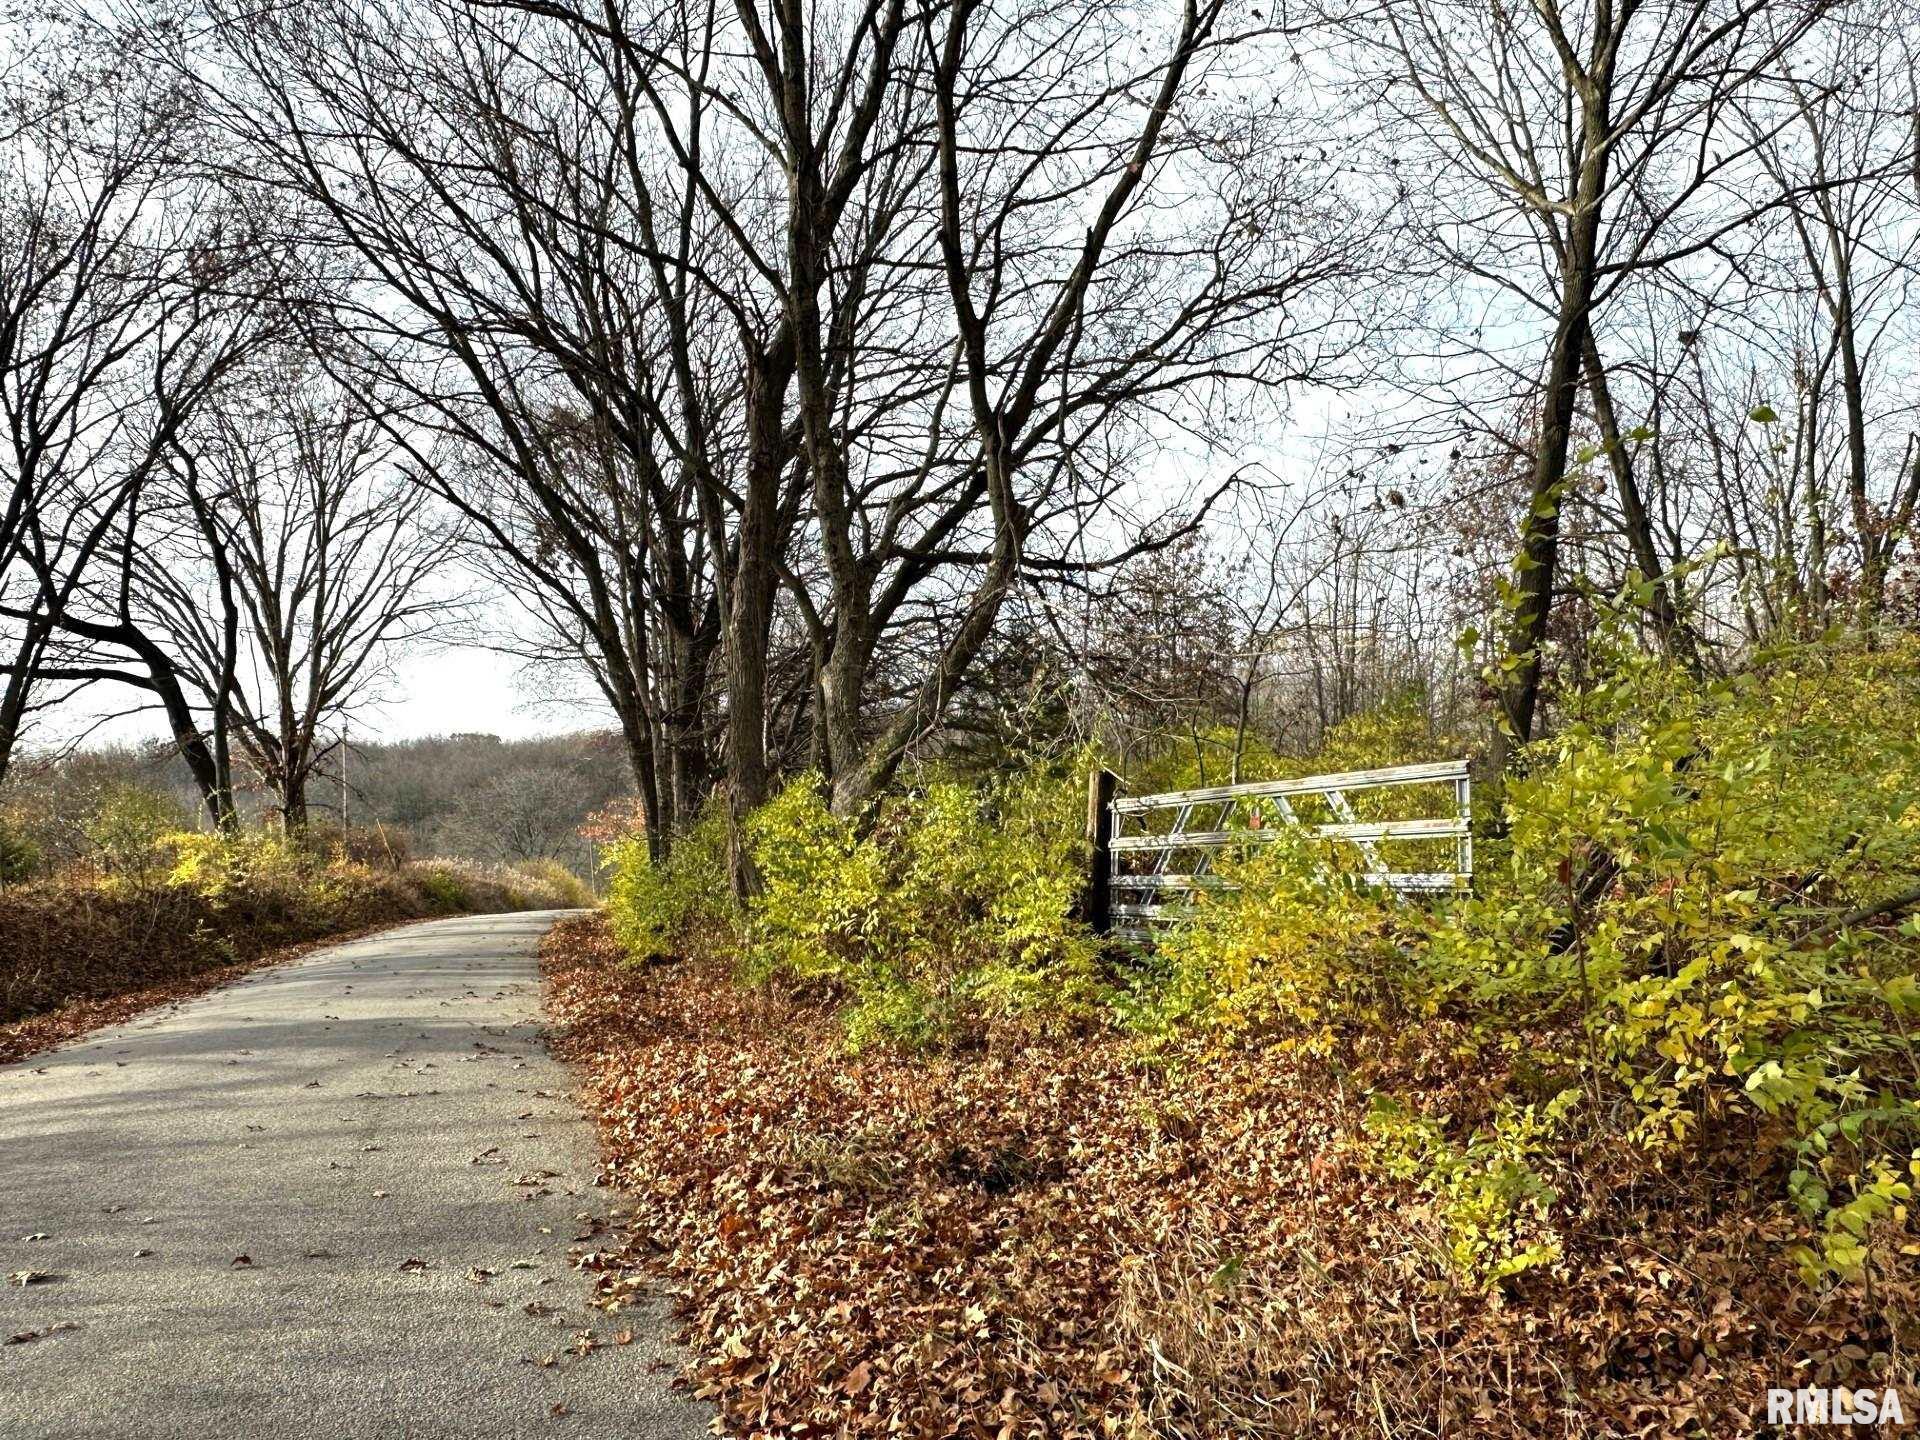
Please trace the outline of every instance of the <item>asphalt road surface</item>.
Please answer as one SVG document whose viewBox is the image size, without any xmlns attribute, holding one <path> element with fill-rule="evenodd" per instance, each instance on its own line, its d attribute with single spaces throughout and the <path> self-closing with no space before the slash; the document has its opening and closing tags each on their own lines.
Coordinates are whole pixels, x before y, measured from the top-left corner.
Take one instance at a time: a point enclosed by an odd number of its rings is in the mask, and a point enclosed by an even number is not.
<svg viewBox="0 0 1920 1440">
<path fill-rule="evenodd" d="M 257 973 L 232 986 L 0 1069 L 0 1340 L 34 1335 L 0 1347 L 0 1437 L 318 1440 L 705 1436 L 709 1412 L 669 1389 L 678 1364 L 660 1308 L 607 1314 L 588 1305 L 588 1277 L 571 1267 L 570 1251 L 590 1250 L 610 1192 L 593 1188 L 594 1138 L 574 1105 L 569 1075 L 540 1045 L 535 947 L 554 913 L 461 918 L 413 925 Z"/>
</svg>

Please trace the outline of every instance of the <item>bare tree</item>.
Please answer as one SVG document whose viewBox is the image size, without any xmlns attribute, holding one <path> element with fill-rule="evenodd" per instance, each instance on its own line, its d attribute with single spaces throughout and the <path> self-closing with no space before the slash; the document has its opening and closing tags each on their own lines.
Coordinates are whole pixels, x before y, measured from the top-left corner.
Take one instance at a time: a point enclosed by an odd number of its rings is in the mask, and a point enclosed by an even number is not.
<svg viewBox="0 0 1920 1440">
<path fill-rule="evenodd" d="M 127 55 L 110 36 L 55 21 L 24 27 L 12 37 L 22 56 L 0 83 L 0 103 L 10 127 L 0 151 L 0 407 L 10 491 L 0 518 L 0 602 L 7 620 L 4 692 L 0 692 L 0 778 L 59 646 L 57 624 L 64 605 L 126 516 L 182 408 L 175 393 L 191 363 L 196 330 L 210 309 L 177 284 L 204 196 L 183 192 L 169 158 L 182 126 L 176 96 L 127 74 Z"/>
<path fill-rule="evenodd" d="M 1795 360 L 1795 480 L 1804 487 L 1813 520 L 1815 608 L 1824 612 L 1828 549 L 1823 474 L 1835 449 L 1857 560 L 1857 616 L 1869 628 L 1883 612 L 1889 566 L 1920 505 L 1920 432 L 1912 424 L 1920 404 L 1912 358 L 1912 287 L 1920 276 L 1920 141 L 1914 127 L 1920 104 L 1914 35 L 1895 10 L 1846 16 L 1820 52 L 1819 83 L 1795 74 L 1786 87 L 1793 123 L 1781 130 L 1763 113 L 1748 121 L 1766 139 L 1759 152 L 1779 192 L 1791 198 L 1785 213 L 1792 251 L 1779 283 L 1758 287 L 1764 292 L 1807 295 L 1814 301 L 1815 333 Z"/>
<path fill-rule="evenodd" d="M 625 727 L 651 830 L 694 809 L 712 728 L 735 820 L 766 797 L 782 737 L 804 732 L 841 811 L 857 814 L 949 713 L 1015 585 L 1065 582 L 1192 532 L 1228 475 L 1167 489 L 1151 467 L 1170 435 L 1223 437 L 1250 411 L 1236 395 L 1330 375 L 1351 337 L 1336 298 L 1364 261 L 1325 177 L 1266 169 L 1286 120 L 1260 104 L 1201 99 L 1205 82 L 1231 90 L 1262 67 L 1270 32 L 1220 33 L 1220 10 L 1086 7 L 1085 25 L 979 8 L 911 23 L 906 7 L 878 0 L 837 10 L 726 11 L 716 5 L 309 8 L 294 16 L 233 15 L 218 40 L 231 83 L 210 100 L 263 184 L 293 193 L 360 271 L 334 290 L 324 351 L 335 374 L 403 397 L 394 428 L 419 474 L 461 508 L 554 638 L 583 657 Z M 1118 34 L 1166 32 L 1139 66 L 1092 83 L 1089 63 Z M 1091 233 L 1078 211 L 1099 196 Z"/>
<path fill-rule="evenodd" d="M 148 507 L 164 457 L 200 405 L 272 328 L 270 292 L 234 281 L 254 268 L 255 244 L 226 228 L 224 207 L 189 180 L 174 176 L 141 197 L 144 274 L 141 302 L 130 311 L 94 309 L 95 296 L 82 291 L 62 313 L 82 331 L 99 321 L 111 337 L 139 336 L 101 365 L 90 336 L 72 353 L 64 343 L 47 346 L 15 398 L 14 431 L 22 464 L 14 482 L 21 520 L 9 586 L 0 596 L 0 618 L 17 627 L 18 638 L 0 672 L 8 676 L 4 710 L 9 750 L 37 686 L 84 688 L 103 683 L 129 687 L 159 709 L 216 822 L 231 819 L 230 795 L 178 664 L 137 622 L 132 578 L 144 541 Z"/>
<path fill-rule="evenodd" d="M 271 796 L 284 825 L 295 829 L 308 820 L 308 785 L 337 744 L 350 714 L 371 699 L 396 648 L 427 636 L 461 601 L 445 576 L 453 536 L 399 466 L 384 427 L 300 362 L 283 355 L 233 383 L 171 447 L 168 486 L 156 491 L 149 540 L 132 564 L 134 623 L 173 660 L 210 716 L 220 763 L 236 748 Z"/>
<path fill-rule="evenodd" d="M 466 853 L 511 864 L 539 860 L 564 860 L 576 858 L 584 846 L 578 831 L 587 808 L 587 788 L 578 776 L 557 766 L 517 769 L 491 778 L 462 800 L 453 830 Z"/>
<path fill-rule="evenodd" d="M 1714 249 L 1782 198 L 1746 199 L 1761 138 L 1743 125 L 1741 104 L 1784 77 L 1786 59 L 1828 8 L 1821 0 L 1781 7 L 1758 0 L 1658 0 L 1658 4 L 1586 0 L 1474 11 L 1413 0 L 1340 12 L 1336 17 L 1370 71 L 1365 81 L 1399 139 L 1420 141 L 1438 185 L 1425 201 L 1427 242 L 1550 330 L 1539 365 L 1519 363 L 1510 373 L 1539 396 L 1530 477 L 1505 625 L 1495 756 L 1532 736 L 1540 698 L 1544 643 L 1555 594 L 1562 513 L 1571 501 L 1569 457 L 1586 382 L 1609 455 L 1631 551 L 1648 581 L 1663 574 L 1648 515 L 1612 403 L 1596 317 L 1629 281 Z M 1455 331 L 1455 344 L 1507 367 L 1483 337 L 1486 321 Z M 1677 634 L 1677 606 L 1663 589 L 1655 604 L 1671 636 Z"/>
<path fill-rule="evenodd" d="M 740 556 L 733 482 L 714 471 L 735 447 L 739 393 L 690 357 L 713 318 L 703 297 L 688 294 L 690 236 L 683 224 L 672 267 L 632 238 L 657 221 L 634 129 L 642 120 L 629 75 L 554 23 L 445 5 L 383 14 L 319 5 L 301 17 L 231 16 L 221 49 L 234 103 L 210 98 L 230 133 L 247 148 L 256 183 L 300 197 L 317 229 L 356 260 L 356 274 L 330 280 L 330 317 L 315 342 L 338 382 L 394 399 L 391 430 L 417 477 L 463 513 L 490 564 L 545 628 L 535 653 L 566 652 L 585 664 L 620 721 L 655 844 L 696 808 L 710 768 L 708 684 Z M 174 54 L 184 74 L 202 57 Z"/>
</svg>

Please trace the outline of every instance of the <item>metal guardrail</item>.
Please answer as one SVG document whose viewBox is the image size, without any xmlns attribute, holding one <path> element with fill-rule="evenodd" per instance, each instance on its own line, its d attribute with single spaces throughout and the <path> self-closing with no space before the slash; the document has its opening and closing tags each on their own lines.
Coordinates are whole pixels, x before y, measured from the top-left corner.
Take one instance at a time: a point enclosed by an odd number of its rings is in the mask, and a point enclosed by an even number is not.
<svg viewBox="0 0 1920 1440">
<path fill-rule="evenodd" d="M 1116 798 L 1117 778 L 1102 770 L 1095 773 L 1090 791 L 1089 830 L 1094 850 L 1088 915 L 1097 930 L 1137 939 L 1151 938 L 1148 926 L 1178 917 L 1180 894 L 1233 887 L 1212 871 L 1214 857 L 1223 849 L 1244 849 L 1300 832 L 1357 855 L 1356 879 L 1402 894 L 1465 891 L 1472 875 L 1471 790 L 1468 761 L 1460 760 Z M 1349 797 L 1355 792 L 1430 787 L 1446 797 L 1443 814 L 1361 821 Z M 1453 869 L 1397 869 L 1387 849 L 1405 842 L 1453 840 Z M 1325 822 L 1301 819 L 1293 803 L 1308 798 L 1318 801 L 1333 818 Z M 1174 812 L 1167 830 L 1148 829 L 1152 816 Z"/>
</svg>

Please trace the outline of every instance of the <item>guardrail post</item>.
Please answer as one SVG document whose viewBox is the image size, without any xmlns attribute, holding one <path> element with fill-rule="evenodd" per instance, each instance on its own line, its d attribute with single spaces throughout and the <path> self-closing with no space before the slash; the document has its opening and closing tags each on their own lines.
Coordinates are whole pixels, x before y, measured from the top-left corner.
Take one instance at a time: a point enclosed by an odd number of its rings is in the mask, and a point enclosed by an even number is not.
<svg viewBox="0 0 1920 1440">
<path fill-rule="evenodd" d="M 1089 775 L 1087 829 L 1090 869 L 1083 910 L 1087 922 L 1096 934 L 1109 934 L 1112 924 L 1112 841 L 1114 824 L 1112 806 L 1118 788 L 1118 776 L 1106 768 L 1095 767 Z"/>
</svg>

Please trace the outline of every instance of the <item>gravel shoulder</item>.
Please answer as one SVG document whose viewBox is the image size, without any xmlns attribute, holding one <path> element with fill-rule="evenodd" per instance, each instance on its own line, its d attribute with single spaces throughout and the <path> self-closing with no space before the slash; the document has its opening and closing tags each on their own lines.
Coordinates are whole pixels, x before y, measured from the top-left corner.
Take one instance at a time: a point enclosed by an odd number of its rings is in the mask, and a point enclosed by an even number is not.
<svg viewBox="0 0 1920 1440">
<path fill-rule="evenodd" d="M 412 925 L 256 973 L 227 988 L 0 1069 L 0 1275 L 31 1278 L 0 1289 L 0 1337 L 33 1336 L 0 1347 L 0 1437 L 418 1437 L 423 1440 L 559 1435 L 686 1437 L 708 1434 L 708 1411 L 669 1388 L 680 1363 L 661 1309 L 595 1310 L 571 1256 L 595 1248 L 609 1193 L 592 1187 L 596 1144 L 573 1099 L 570 1076 L 541 1044 L 535 950 L 555 912 L 458 918 Z"/>
</svg>

